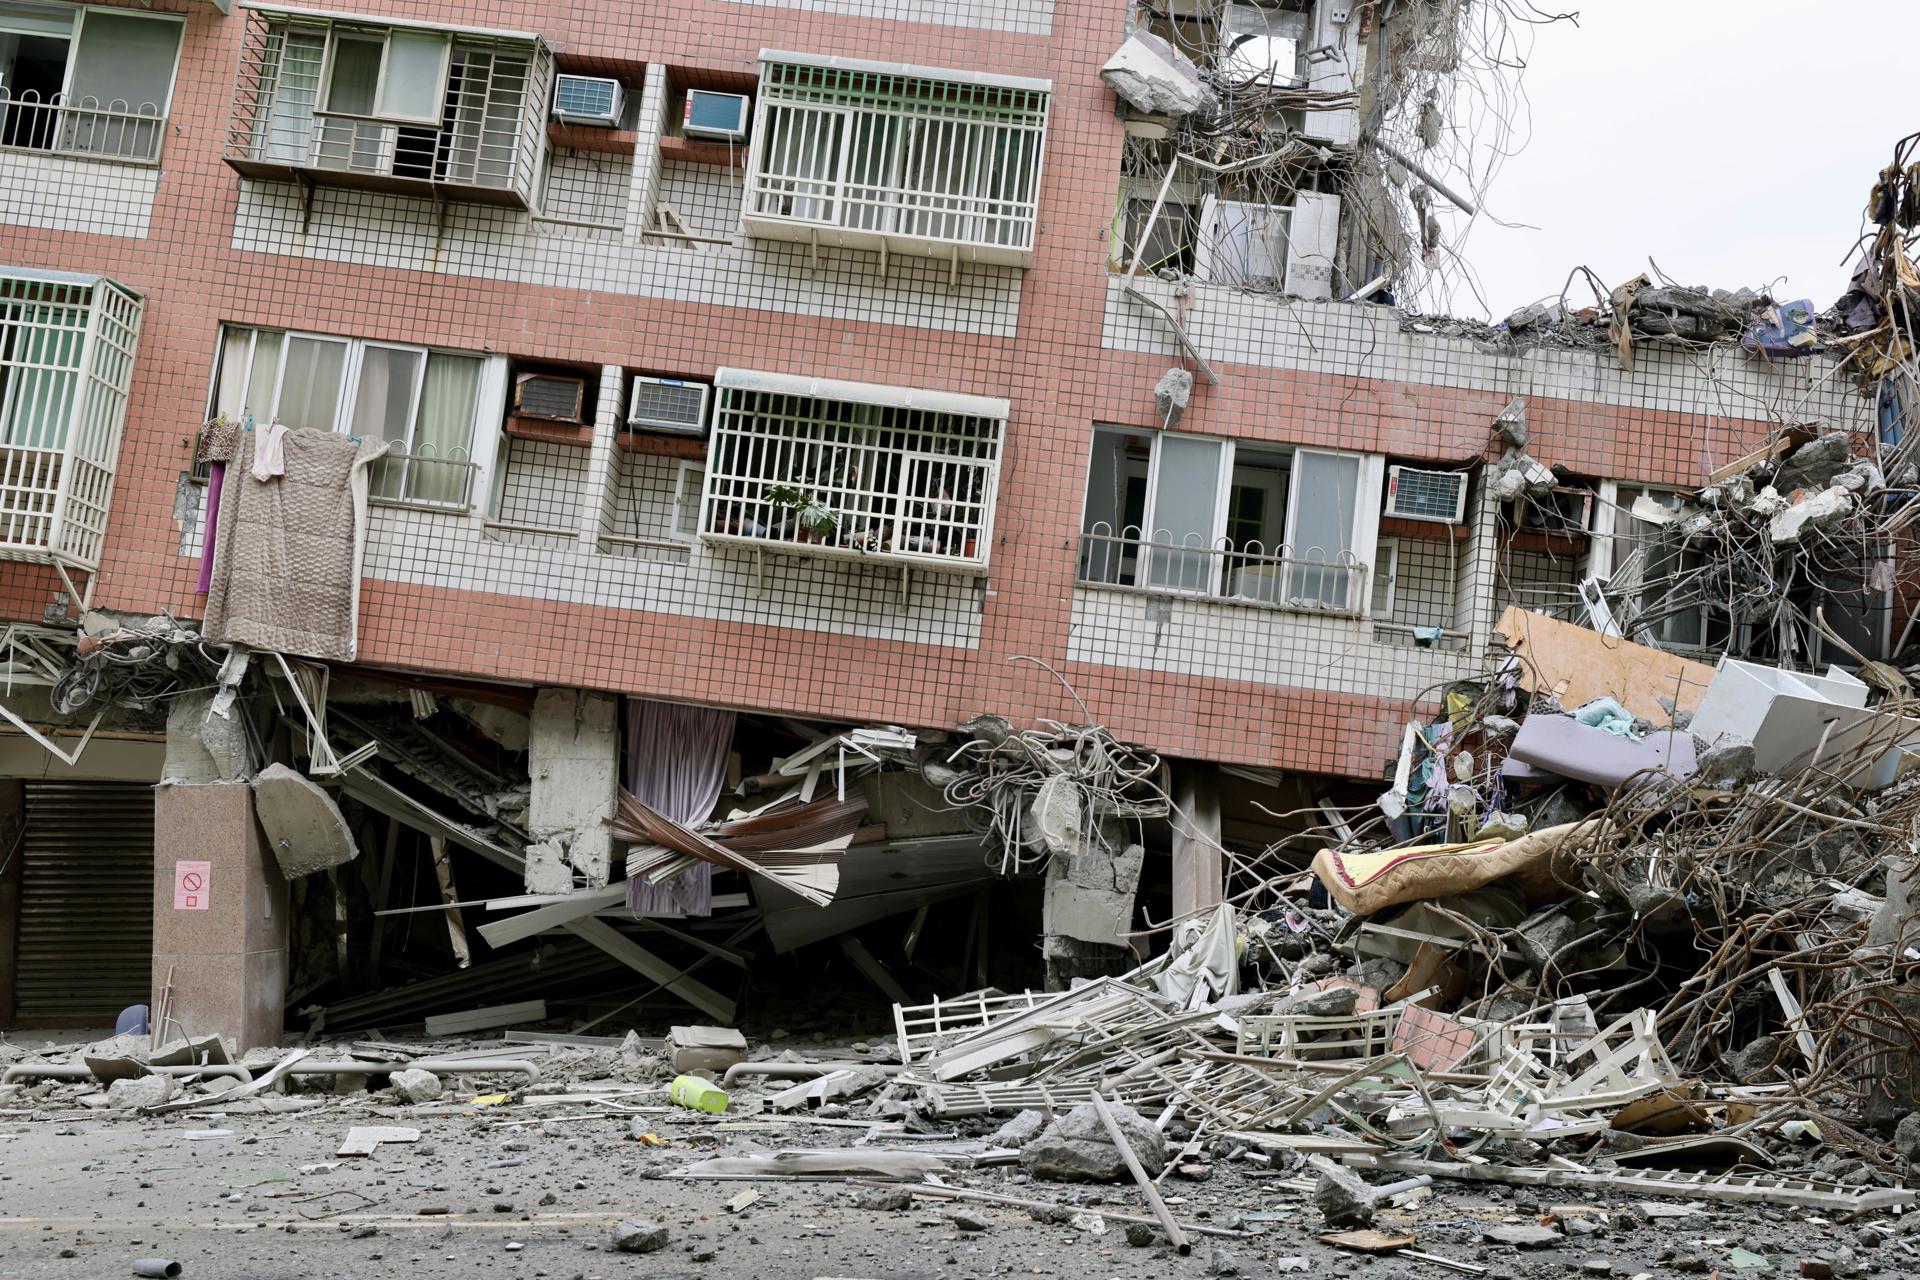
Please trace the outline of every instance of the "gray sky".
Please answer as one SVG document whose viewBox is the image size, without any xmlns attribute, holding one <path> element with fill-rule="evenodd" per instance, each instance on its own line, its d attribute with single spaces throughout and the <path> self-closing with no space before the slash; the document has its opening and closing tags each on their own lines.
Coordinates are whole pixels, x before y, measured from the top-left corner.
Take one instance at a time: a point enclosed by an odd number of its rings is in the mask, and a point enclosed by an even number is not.
<svg viewBox="0 0 1920 1280">
<path fill-rule="evenodd" d="M 1852 0 L 1818 6 L 1792 0 L 1537 0 L 1542 10 L 1580 10 L 1579 23 L 1537 28 L 1521 87 L 1530 105 L 1531 134 L 1521 152 L 1508 158 L 1487 191 L 1486 210 L 1514 227 L 1479 219 L 1463 249 L 1494 320 L 1531 301 L 1557 296 L 1571 268 L 1588 265 L 1611 287 L 1647 269 L 1648 257 L 1681 284 L 1769 287 L 1783 300 L 1809 296 L 1823 310 L 1845 288 L 1848 271 L 1839 261 L 1858 233 L 1867 192 L 1900 136 L 1920 129 L 1920 95 L 1915 94 L 1909 60 L 1920 43 L 1920 1 Z M 1462 288 L 1451 305 L 1457 315 L 1485 314 L 1482 303 Z M 1569 304 L 1590 305 L 1592 291 L 1577 283 Z"/>
</svg>

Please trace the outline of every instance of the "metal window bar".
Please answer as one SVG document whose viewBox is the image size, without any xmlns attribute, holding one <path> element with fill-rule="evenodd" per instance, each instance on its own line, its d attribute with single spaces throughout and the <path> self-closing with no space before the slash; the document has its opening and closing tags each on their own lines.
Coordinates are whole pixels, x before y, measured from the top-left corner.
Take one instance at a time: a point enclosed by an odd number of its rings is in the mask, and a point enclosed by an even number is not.
<svg viewBox="0 0 1920 1280">
<path fill-rule="evenodd" d="M 73 101 L 58 93 L 44 100 L 32 89 L 13 96 L 5 86 L 0 86 L 0 148 L 150 165 L 158 163 L 165 132 L 166 116 L 155 103 L 113 99 L 104 101 L 89 95 Z"/>
<path fill-rule="evenodd" d="M 479 466 L 469 458 L 467 449 L 457 448 L 443 458 L 432 445 L 423 445 L 411 450 L 396 442 L 372 467 L 369 501 L 375 504 L 436 510 L 470 511 L 474 479 Z"/>
<path fill-rule="evenodd" d="M 1003 422 L 996 419 L 721 387 L 715 414 L 700 528 L 708 540 L 771 545 L 823 555 L 863 556 L 888 562 L 985 566 L 994 506 Z M 829 525 L 775 498 L 794 492 L 830 517 Z"/>
<path fill-rule="evenodd" d="M 1076 577 L 1082 583 L 1160 593 L 1177 594 L 1359 617 L 1367 598 L 1367 567 L 1348 550 L 1330 554 L 1315 546 L 1300 550 L 1278 543 L 1270 551 L 1256 540 L 1237 543 L 1225 538 L 1209 541 L 1192 534 L 1176 540 L 1168 530 L 1158 528 L 1150 539 L 1136 526 L 1115 527 L 1098 521 L 1081 538 Z"/>
<path fill-rule="evenodd" d="M 876 233 L 936 244 L 1030 250 L 1033 244 L 1049 95 L 1041 90 L 994 87 L 873 72 L 767 63 L 762 80 L 763 132 L 748 186 L 748 216 Z"/>
<path fill-rule="evenodd" d="M 10 275 L 0 270 L 0 558 L 53 564 L 65 576 L 70 568 L 90 573 L 99 566 L 142 310 L 140 299 L 111 282 Z M 70 578 L 67 586 L 77 600 L 88 597 L 74 588 Z"/>
<path fill-rule="evenodd" d="M 249 10 L 232 105 L 225 156 L 245 173 L 251 165 L 417 182 L 422 189 L 509 191 L 522 206 L 532 207 L 534 181 L 545 142 L 544 126 L 552 53 L 542 44 L 461 34 L 454 37 L 441 118 L 438 124 L 411 124 L 320 109 L 328 46 L 342 32 L 383 32 L 377 24 L 336 24 L 298 19 Z"/>
</svg>

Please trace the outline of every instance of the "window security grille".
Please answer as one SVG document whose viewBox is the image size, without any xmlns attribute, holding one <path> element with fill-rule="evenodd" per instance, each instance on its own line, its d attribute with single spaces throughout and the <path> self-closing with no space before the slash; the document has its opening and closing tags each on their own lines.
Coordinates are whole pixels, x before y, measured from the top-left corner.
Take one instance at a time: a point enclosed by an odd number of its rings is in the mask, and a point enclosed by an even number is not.
<svg viewBox="0 0 1920 1280">
<path fill-rule="evenodd" d="M 141 299 L 104 278 L 0 269 L 0 559 L 51 563 L 65 576 L 69 568 L 91 573 L 99 565 L 142 312 Z"/>
<path fill-rule="evenodd" d="M 988 558 L 1003 422 L 1000 418 L 721 386 L 717 394 L 700 529 L 706 540 L 766 546 L 828 556 L 855 556 L 893 563 L 984 568 Z"/>
<path fill-rule="evenodd" d="M 763 237 L 1024 265 L 1033 246 L 1038 189 L 1050 91 L 1036 82 L 1003 83 L 937 79 L 896 71 L 775 60 L 789 55 L 765 55 L 746 210 L 748 232 Z"/>
</svg>

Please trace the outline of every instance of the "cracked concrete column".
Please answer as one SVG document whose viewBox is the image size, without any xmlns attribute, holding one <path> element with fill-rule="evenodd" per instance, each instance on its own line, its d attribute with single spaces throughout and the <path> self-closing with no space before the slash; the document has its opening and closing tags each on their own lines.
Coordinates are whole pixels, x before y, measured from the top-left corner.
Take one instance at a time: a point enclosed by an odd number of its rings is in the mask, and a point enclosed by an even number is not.
<svg viewBox="0 0 1920 1280">
<path fill-rule="evenodd" d="M 574 873 L 584 878 L 589 887 L 605 887 L 610 876 L 611 834 L 605 820 L 612 814 L 618 779 L 619 747 L 618 700 L 616 696 L 569 689 L 544 689 L 537 692 L 530 726 L 529 757 L 531 789 L 528 826 L 540 850 L 528 849 L 527 886 L 529 892 L 569 892 Z"/>
<path fill-rule="evenodd" d="M 1176 919 L 1216 905 L 1224 898 L 1224 857 L 1221 847 L 1221 816 L 1218 769 L 1210 763 L 1180 760 L 1172 761 L 1173 798 L 1178 811 L 1173 815 L 1172 868 L 1172 910 Z"/>
</svg>

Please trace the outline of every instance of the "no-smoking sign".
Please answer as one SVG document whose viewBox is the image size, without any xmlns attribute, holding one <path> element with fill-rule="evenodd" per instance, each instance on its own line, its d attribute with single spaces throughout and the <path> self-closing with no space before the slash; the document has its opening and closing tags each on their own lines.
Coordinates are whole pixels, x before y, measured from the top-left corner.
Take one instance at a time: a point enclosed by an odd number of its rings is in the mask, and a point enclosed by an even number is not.
<svg viewBox="0 0 1920 1280">
<path fill-rule="evenodd" d="M 174 884 L 174 909 L 179 910 L 209 910 L 211 861 L 176 861 Z"/>
</svg>

